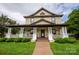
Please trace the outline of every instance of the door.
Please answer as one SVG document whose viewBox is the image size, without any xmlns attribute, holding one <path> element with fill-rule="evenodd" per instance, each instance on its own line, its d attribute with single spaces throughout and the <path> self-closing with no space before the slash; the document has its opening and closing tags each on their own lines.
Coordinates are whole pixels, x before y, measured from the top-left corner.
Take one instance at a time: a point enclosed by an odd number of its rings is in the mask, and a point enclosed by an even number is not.
<svg viewBox="0 0 79 59">
<path fill-rule="evenodd" d="M 45 30 L 43 28 L 41 31 L 41 38 L 45 38 Z"/>
</svg>

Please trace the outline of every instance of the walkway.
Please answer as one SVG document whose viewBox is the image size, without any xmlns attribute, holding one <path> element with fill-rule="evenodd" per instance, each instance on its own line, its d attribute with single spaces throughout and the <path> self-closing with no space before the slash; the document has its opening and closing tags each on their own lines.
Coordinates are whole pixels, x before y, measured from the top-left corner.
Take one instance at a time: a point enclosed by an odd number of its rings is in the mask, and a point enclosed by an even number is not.
<svg viewBox="0 0 79 59">
<path fill-rule="evenodd" d="M 51 51 L 49 43 L 47 39 L 43 38 L 39 39 L 37 39 L 35 50 L 34 49 L 33 55 L 52 55 L 52 51 Z"/>
</svg>

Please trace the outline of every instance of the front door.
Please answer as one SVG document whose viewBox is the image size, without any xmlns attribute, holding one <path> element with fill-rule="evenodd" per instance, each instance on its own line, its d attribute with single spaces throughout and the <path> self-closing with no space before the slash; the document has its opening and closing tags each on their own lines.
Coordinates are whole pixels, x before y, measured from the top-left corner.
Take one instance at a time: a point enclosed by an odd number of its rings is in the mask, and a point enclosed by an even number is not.
<svg viewBox="0 0 79 59">
<path fill-rule="evenodd" d="M 45 30 L 43 28 L 41 31 L 41 38 L 45 38 Z"/>
</svg>

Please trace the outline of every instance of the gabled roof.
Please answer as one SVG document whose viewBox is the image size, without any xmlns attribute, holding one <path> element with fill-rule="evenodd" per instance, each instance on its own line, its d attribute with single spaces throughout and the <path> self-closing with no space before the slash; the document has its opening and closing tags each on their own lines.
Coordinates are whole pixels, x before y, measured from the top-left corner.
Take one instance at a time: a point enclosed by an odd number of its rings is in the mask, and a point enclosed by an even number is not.
<svg viewBox="0 0 79 59">
<path fill-rule="evenodd" d="M 46 22 L 50 24 L 55 24 L 51 22 L 43 19 L 42 19 L 40 20 L 39 20 L 31 24 L 32 25 L 36 25 L 34 24 L 38 23 L 42 21 Z"/>
<path fill-rule="evenodd" d="M 30 17 L 34 17 L 34 15 L 41 11 L 42 10 L 43 10 L 49 13 L 53 16 L 62 17 L 64 15 L 58 15 L 49 11 L 48 10 L 44 8 L 41 8 L 34 13 L 28 16 L 24 16 L 25 18 Z M 37 17 L 36 15 L 35 17 Z M 38 15 L 38 17 L 39 17 L 39 16 Z"/>
</svg>

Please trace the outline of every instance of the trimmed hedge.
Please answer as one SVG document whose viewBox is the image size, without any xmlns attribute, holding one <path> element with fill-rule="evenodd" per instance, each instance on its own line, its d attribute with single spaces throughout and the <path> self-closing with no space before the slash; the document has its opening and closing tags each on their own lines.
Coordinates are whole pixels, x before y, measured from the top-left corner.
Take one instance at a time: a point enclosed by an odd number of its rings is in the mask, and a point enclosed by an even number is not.
<svg viewBox="0 0 79 59">
<path fill-rule="evenodd" d="M 68 37 L 70 38 L 59 38 L 55 39 L 55 42 L 60 43 L 75 43 L 76 41 L 77 40 L 73 37 Z"/>
<path fill-rule="evenodd" d="M 65 43 L 67 41 L 62 38 L 57 38 L 56 37 L 55 42 L 60 43 Z"/>
<path fill-rule="evenodd" d="M 30 42 L 31 40 L 31 38 L 0 38 L 0 42 Z"/>
<path fill-rule="evenodd" d="M 7 38 L 0 38 L 0 42 L 5 42 L 5 39 Z"/>
</svg>

